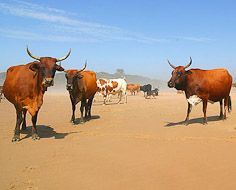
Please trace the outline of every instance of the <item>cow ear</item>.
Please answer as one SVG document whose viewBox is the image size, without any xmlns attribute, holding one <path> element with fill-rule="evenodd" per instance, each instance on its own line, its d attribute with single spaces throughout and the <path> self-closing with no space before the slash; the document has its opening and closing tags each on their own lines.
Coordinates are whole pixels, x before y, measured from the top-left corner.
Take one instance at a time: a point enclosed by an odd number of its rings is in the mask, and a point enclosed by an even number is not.
<svg viewBox="0 0 236 190">
<path fill-rule="evenodd" d="M 56 68 L 57 71 L 62 71 L 66 70 L 62 67 L 56 64 L 55 68 Z"/>
<path fill-rule="evenodd" d="M 40 66 L 40 62 L 36 62 L 32 63 L 29 67 L 29 69 L 30 69 L 35 72 L 37 72 L 39 70 Z"/>
</svg>

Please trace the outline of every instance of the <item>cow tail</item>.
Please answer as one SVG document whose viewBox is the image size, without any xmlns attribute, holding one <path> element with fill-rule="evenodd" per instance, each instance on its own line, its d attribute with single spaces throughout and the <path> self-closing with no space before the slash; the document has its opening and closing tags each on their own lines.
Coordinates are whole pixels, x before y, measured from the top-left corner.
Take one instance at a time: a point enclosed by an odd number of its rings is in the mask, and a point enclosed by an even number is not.
<svg viewBox="0 0 236 190">
<path fill-rule="evenodd" d="M 231 112 L 232 110 L 232 105 L 231 96 L 229 96 L 228 101 L 228 112 Z"/>
</svg>

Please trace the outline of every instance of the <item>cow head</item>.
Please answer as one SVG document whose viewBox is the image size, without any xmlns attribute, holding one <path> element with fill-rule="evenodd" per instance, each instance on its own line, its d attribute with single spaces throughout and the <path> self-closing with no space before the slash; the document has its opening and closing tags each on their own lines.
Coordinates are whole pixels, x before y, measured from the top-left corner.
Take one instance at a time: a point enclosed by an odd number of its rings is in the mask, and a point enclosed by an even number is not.
<svg viewBox="0 0 236 190">
<path fill-rule="evenodd" d="M 188 65 L 184 66 L 179 66 L 177 67 L 173 65 L 168 61 L 169 65 L 174 69 L 172 72 L 172 76 L 168 83 L 168 87 L 171 88 L 176 88 L 178 90 L 182 90 L 185 85 L 186 81 L 186 74 L 187 76 L 190 72 L 191 71 L 186 71 L 186 67 L 187 68 L 192 64 L 192 60 L 190 56 L 190 63 Z"/>
<path fill-rule="evenodd" d="M 67 54 L 67 55 L 61 58 L 43 57 L 39 57 L 32 55 L 27 46 L 27 51 L 28 55 L 34 59 L 40 61 L 38 62 L 33 62 L 35 63 L 31 64 L 30 69 L 34 71 L 34 72 L 38 72 L 41 76 L 43 78 L 42 85 L 46 88 L 50 86 L 53 86 L 53 81 L 55 74 L 56 71 L 64 71 L 64 69 L 61 65 L 60 62 L 64 60 L 70 55 L 71 51 L 71 48 L 70 50 Z M 56 63 L 59 62 L 59 64 Z"/>
<path fill-rule="evenodd" d="M 67 83 L 66 87 L 68 91 L 72 91 L 75 86 L 74 84 L 77 82 L 81 82 L 80 78 L 81 79 L 83 78 L 83 74 L 82 76 L 81 73 L 84 69 L 85 71 L 86 65 L 87 67 L 87 62 L 85 62 L 85 64 L 83 68 L 79 70 L 67 70 L 65 71 L 65 75 L 67 82 Z"/>
</svg>

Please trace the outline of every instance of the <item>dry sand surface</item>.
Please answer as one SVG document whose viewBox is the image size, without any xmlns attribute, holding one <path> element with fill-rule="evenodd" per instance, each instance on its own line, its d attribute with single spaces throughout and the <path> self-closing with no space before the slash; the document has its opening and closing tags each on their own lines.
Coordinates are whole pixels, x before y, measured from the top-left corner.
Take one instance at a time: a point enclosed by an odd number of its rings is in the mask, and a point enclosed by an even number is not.
<svg viewBox="0 0 236 190">
<path fill-rule="evenodd" d="M 145 100 L 142 95 L 128 97 L 128 104 L 115 104 L 115 99 L 110 105 L 102 106 L 100 101 L 95 102 L 92 111 L 93 119 L 85 124 L 73 125 L 69 123 L 71 115 L 71 105 L 67 94 L 45 94 L 44 103 L 40 111 L 38 121 L 38 130 L 42 140 L 34 142 L 31 138 L 30 126 L 32 125 L 28 116 L 28 129 L 21 134 L 21 141 L 17 143 L 11 143 L 15 121 L 15 111 L 12 105 L 4 99 L 0 106 L 0 125 L 1 129 L 0 138 L 0 189 L 26 189 L 55 190 L 66 189 L 95 190 L 181 190 L 185 189 L 192 190 L 207 189 L 236 190 L 236 92 L 232 93 L 233 111 L 226 121 L 218 121 L 219 104 L 208 105 L 208 125 L 202 126 L 202 104 L 195 107 L 192 112 L 190 125 L 186 126 L 181 123 L 185 117 L 187 104 L 183 94 L 169 93 L 162 93 L 155 99 Z M 81 115 L 77 105 L 77 119 Z"/>
</svg>

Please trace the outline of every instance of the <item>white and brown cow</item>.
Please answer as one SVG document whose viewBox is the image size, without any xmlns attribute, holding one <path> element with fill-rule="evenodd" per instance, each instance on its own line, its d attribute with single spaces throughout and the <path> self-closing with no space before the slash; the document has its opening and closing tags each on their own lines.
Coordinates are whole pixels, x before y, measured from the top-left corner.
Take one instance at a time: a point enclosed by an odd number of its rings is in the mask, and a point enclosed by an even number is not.
<svg viewBox="0 0 236 190">
<path fill-rule="evenodd" d="M 98 93 L 102 95 L 104 100 L 104 104 L 106 104 L 107 101 L 110 101 L 111 96 L 117 94 L 118 94 L 119 98 L 118 104 L 119 103 L 120 103 L 122 99 L 123 95 L 125 98 L 125 103 L 127 103 L 127 95 L 126 91 L 127 87 L 127 83 L 124 79 L 118 78 L 120 79 L 109 79 L 111 80 L 103 79 L 98 79 L 97 82 L 98 89 Z"/>
<path fill-rule="evenodd" d="M 104 92 L 106 91 L 106 87 L 108 83 L 108 79 L 102 78 L 98 79 L 96 80 L 98 81 L 96 81 L 98 89 L 97 92 L 98 95 L 103 97 L 104 101 L 104 103 L 105 105 L 106 97 L 104 94 L 106 94 Z"/>
</svg>

